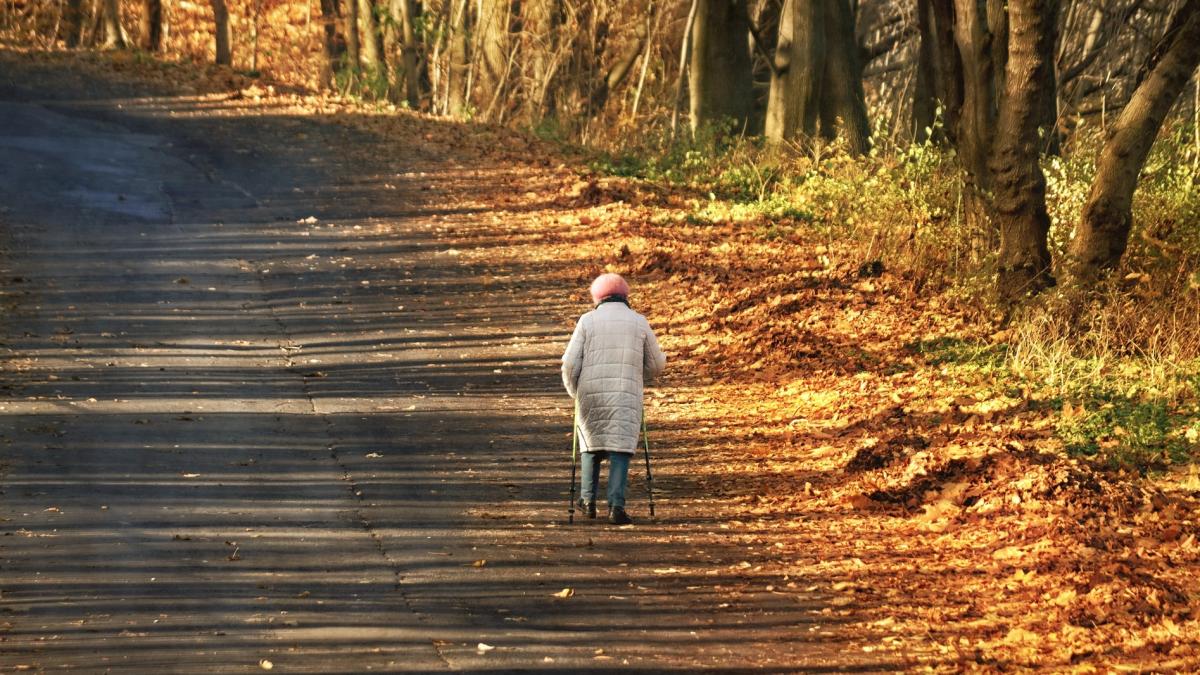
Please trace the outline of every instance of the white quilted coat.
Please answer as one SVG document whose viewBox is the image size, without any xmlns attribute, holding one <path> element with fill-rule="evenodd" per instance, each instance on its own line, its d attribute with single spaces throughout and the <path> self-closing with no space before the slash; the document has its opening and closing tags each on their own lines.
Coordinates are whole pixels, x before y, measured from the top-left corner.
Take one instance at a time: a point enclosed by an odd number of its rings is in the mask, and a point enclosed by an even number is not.
<svg viewBox="0 0 1200 675">
<path fill-rule="evenodd" d="M 659 374 L 665 366 L 665 357 L 647 320 L 622 302 L 607 302 L 582 316 L 577 324 L 563 357 L 562 374 L 565 387 L 578 406 L 581 450 L 585 452 L 603 451 L 633 453 L 637 447 L 641 430 L 643 407 L 643 383 Z"/>
</svg>

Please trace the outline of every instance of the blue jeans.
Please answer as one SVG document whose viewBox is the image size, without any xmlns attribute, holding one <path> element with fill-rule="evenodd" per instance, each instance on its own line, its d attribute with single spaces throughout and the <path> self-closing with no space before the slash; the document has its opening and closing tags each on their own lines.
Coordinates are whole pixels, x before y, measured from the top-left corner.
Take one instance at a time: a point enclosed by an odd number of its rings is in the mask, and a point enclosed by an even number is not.
<svg viewBox="0 0 1200 675">
<path fill-rule="evenodd" d="M 609 508 L 618 507 L 624 508 L 629 466 L 632 455 L 618 452 L 581 452 L 582 463 L 581 495 L 584 501 L 590 503 L 595 501 L 599 488 L 599 466 L 607 457 L 609 464 L 607 491 L 607 503 Z"/>
</svg>

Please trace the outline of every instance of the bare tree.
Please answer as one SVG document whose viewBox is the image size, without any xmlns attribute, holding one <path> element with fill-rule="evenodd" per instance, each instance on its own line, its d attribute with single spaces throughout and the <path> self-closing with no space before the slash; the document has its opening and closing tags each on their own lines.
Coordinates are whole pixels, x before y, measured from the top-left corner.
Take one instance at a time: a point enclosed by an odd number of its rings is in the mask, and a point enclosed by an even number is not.
<svg viewBox="0 0 1200 675">
<path fill-rule="evenodd" d="M 467 26 L 470 4 L 469 0 L 455 0 L 450 10 L 450 17 L 446 104 L 446 113 L 453 117 L 460 118 L 465 117 L 469 110 L 468 88 L 469 62 Z"/>
<path fill-rule="evenodd" d="M 914 137 L 919 140 L 927 138 L 926 129 L 933 131 L 936 122 L 935 114 L 939 107 L 942 111 L 941 130 L 949 136 L 948 140 L 954 140 L 963 103 L 962 68 L 954 40 L 954 13 L 953 0 L 917 0 L 917 17 L 919 40 L 913 110 Z"/>
<path fill-rule="evenodd" d="M 321 86 L 327 88 L 333 84 L 333 75 L 336 70 L 345 45 L 339 41 L 337 26 L 339 21 L 337 0 L 320 0 L 320 7 L 322 23 L 322 46 L 324 54 L 324 59 L 319 79 Z"/>
<path fill-rule="evenodd" d="M 163 12 L 162 0 L 143 0 L 143 9 L 140 19 L 140 35 L 142 48 L 151 52 L 158 52 L 162 46 L 164 13 Z"/>
<path fill-rule="evenodd" d="M 562 60 L 560 49 L 560 33 L 564 18 L 563 0 L 531 0 L 523 5 L 523 48 L 527 56 L 527 64 L 525 80 L 525 97 L 526 119 L 529 124 L 534 124 L 548 117 L 557 116 L 557 76 Z"/>
<path fill-rule="evenodd" d="M 215 63 L 219 65 L 232 66 L 232 54 L 231 50 L 232 36 L 228 10 L 225 0 L 212 0 L 215 24 Z"/>
<path fill-rule="evenodd" d="M 359 56 L 360 60 L 359 65 L 364 66 L 373 77 L 379 77 L 381 73 L 386 73 L 386 63 L 382 57 L 382 48 L 380 31 L 373 0 L 349 0 L 358 3 L 358 37 L 360 52 Z"/>
<path fill-rule="evenodd" d="M 833 138 L 840 130 L 845 134 L 852 152 L 861 153 L 868 149 L 869 130 L 861 78 L 862 67 L 854 29 L 853 14 L 848 0 L 786 0 L 781 13 L 767 113 L 766 136 L 775 142 L 799 140 L 816 136 L 818 132 L 825 138 Z"/>
<path fill-rule="evenodd" d="M 994 194 L 993 209 L 1000 236 L 998 271 L 998 289 L 1001 300 L 1010 305 L 1053 284 L 1047 240 L 1050 223 L 1045 200 L 1046 181 L 1039 165 L 1039 106 L 1045 91 L 1053 85 L 1053 60 L 1057 26 L 1055 16 L 1057 0 L 1010 0 L 1008 4 L 1008 31 L 1004 97 L 999 112 L 995 140 L 990 159 Z"/>
<path fill-rule="evenodd" d="M 1176 12 L 1166 31 L 1141 69 L 1140 83 L 1111 130 L 1098 160 L 1097 172 L 1070 250 L 1074 275 L 1085 284 L 1092 284 L 1103 271 L 1112 268 L 1118 263 L 1126 248 L 1132 224 L 1132 200 L 1138 177 L 1163 122 L 1200 63 L 1200 0 L 1186 0 Z"/>
<path fill-rule="evenodd" d="M 753 111 L 752 66 L 749 44 L 750 28 L 747 0 L 698 0 L 691 30 L 689 91 L 691 120 L 693 131 L 704 125 L 731 120 L 737 131 L 745 131 Z"/>
<path fill-rule="evenodd" d="M 96 18 L 98 29 L 95 34 L 98 41 L 103 34 L 103 39 L 98 44 L 105 49 L 124 49 L 130 46 L 130 40 L 120 20 L 120 13 L 119 0 L 100 0 L 97 6 L 97 14 Z"/>
<path fill-rule="evenodd" d="M 986 162 L 991 149 L 996 115 L 996 95 L 992 49 L 992 35 L 989 28 L 985 9 L 978 0 L 954 0 L 955 10 L 954 35 L 962 65 L 963 97 L 959 125 L 956 132 L 959 155 L 964 166 L 978 187 L 986 190 L 989 186 L 991 176 Z"/>
</svg>

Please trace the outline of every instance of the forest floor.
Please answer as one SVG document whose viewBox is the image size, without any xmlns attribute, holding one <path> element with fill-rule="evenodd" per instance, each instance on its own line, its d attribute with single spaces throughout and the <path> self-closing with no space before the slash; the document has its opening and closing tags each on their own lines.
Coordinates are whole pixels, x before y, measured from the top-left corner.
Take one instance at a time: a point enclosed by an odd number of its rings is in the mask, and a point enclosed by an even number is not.
<svg viewBox="0 0 1200 675">
<path fill-rule="evenodd" d="M 885 270 L 865 268 L 837 243 L 775 237 L 759 222 L 695 223 L 689 216 L 702 196 L 586 172 L 578 156 L 520 134 L 275 89 L 224 71 L 163 64 L 133 56 L 51 55 L 0 51 L 2 267 L 1 512 L 0 666 L 38 668 L 110 662 L 128 667 L 329 669 L 764 670 L 1195 670 L 1200 668 L 1200 528 L 1194 467 L 1153 482 L 1103 471 L 1063 455 L 1053 425 L 1066 410 L 994 375 L 987 363 L 989 331 Z M 647 518 L 638 471 L 630 479 L 634 528 L 564 522 L 571 412 L 557 381 L 556 362 L 595 274 L 607 268 L 630 276 L 635 305 L 657 329 L 669 359 L 667 377 L 648 393 L 659 518 Z"/>
</svg>

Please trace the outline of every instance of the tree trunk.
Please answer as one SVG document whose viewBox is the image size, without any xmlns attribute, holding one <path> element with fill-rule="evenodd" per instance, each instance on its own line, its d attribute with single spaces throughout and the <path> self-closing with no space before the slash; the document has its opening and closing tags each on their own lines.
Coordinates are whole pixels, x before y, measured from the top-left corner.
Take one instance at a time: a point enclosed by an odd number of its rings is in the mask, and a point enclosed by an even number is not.
<svg viewBox="0 0 1200 675">
<path fill-rule="evenodd" d="M 212 0 L 215 22 L 215 47 L 216 53 L 215 63 L 219 65 L 232 66 L 232 55 L 231 51 L 232 35 L 228 11 L 225 0 Z"/>
<path fill-rule="evenodd" d="M 799 140 L 814 137 L 819 129 L 824 138 L 834 138 L 840 130 L 846 135 L 851 152 L 860 153 L 867 151 L 869 140 L 869 128 L 862 85 L 862 68 L 854 27 L 853 14 L 848 0 L 786 0 L 780 17 L 779 34 L 767 113 L 766 136 L 774 142 Z"/>
<path fill-rule="evenodd" d="M 814 137 L 817 130 L 823 63 L 825 24 L 820 2 L 804 0 L 785 0 L 780 16 L 779 35 L 776 49 L 766 117 L 765 134 L 768 139 L 778 143 Z"/>
<path fill-rule="evenodd" d="M 1008 48 L 1005 77 L 1005 94 L 999 111 L 995 141 L 990 164 L 994 197 L 994 216 L 1000 233 L 1000 248 L 998 266 L 998 290 L 1001 301 L 1009 306 L 1054 284 L 1047 241 L 1050 223 L 1045 201 L 1046 183 L 1039 164 L 1039 105 L 1046 88 L 1052 86 L 1054 48 L 1057 29 L 1056 14 L 1057 0 L 1010 0 L 1008 7 Z"/>
<path fill-rule="evenodd" d="M 593 91 L 589 101 L 588 112 L 589 116 L 594 115 L 602 111 L 608 100 L 611 91 L 621 84 L 628 75 L 646 44 L 648 31 L 646 25 L 643 21 L 638 27 L 635 40 L 617 60 L 609 71 L 604 75 L 599 84 Z"/>
<path fill-rule="evenodd" d="M 918 0 L 917 15 L 919 38 L 915 91 L 913 104 L 914 136 L 916 140 L 955 141 L 962 104 L 962 69 L 954 39 L 954 12 L 952 0 Z M 940 105 L 942 113 L 939 126 L 936 113 Z M 930 131 L 940 132 L 930 139 L 928 135 Z"/>
<path fill-rule="evenodd" d="M 527 84 L 525 103 L 526 111 L 525 116 L 528 123 L 533 126 L 544 119 L 556 117 L 557 107 L 556 77 L 558 68 L 556 58 L 559 47 L 559 34 L 563 20 L 563 0 L 533 0 L 524 4 L 524 52 L 527 56 L 529 67 L 525 80 Z"/>
<path fill-rule="evenodd" d="M 1156 45 L 1140 73 L 1141 81 L 1111 130 L 1099 157 L 1096 175 L 1082 213 L 1082 217 L 1070 250 L 1072 274 L 1085 285 L 1093 284 L 1103 272 L 1116 266 L 1126 249 L 1132 223 L 1132 201 L 1139 175 L 1155 139 L 1167 115 L 1200 63 L 1200 0 L 1186 0 L 1173 17 L 1167 31 Z"/>
<path fill-rule="evenodd" d="M 402 102 L 411 109 L 416 109 L 420 102 L 420 89 L 422 82 L 420 71 L 419 48 L 413 26 L 413 8 L 409 0 L 389 0 L 387 11 L 388 20 L 382 25 L 380 30 L 385 58 L 392 80 L 389 84 L 389 98 L 398 103 Z"/>
<path fill-rule="evenodd" d="M 982 190 L 988 189 L 990 176 L 987 164 L 996 117 L 991 35 L 986 24 L 986 16 L 978 0 L 954 0 L 956 20 L 954 34 L 962 65 L 963 91 L 962 110 L 956 135 L 959 155 L 964 166 L 976 186 Z"/>
<path fill-rule="evenodd" d="M 373 77 L 378 77 L 382 74 L 386 75 L 386 66 L 381 56 L 382 50 L 380 42 L 380 33 L 373 0 L 349 0 L 358 3 L 359 44 L 361 63 Z"/>
<path fill-rule="evenodd" d="M 162 0 L 144 0 L 140 26 L 141 47 L 150 52 L 158 52 L 162 45 L 162 27 L 163 15 Z"/>
<path fill-rule="evenodd" d="M 827 9 L 826 18 L 827 32 L 832 38 L 826 53 L 823 92 L 821 99 L 822 135 L 829 140 L 835 138 L 839 130 L 846 136 L 848 148 L 852 154 L 865 154 L 869 149 L 870 133 L 862 81 L 863 72 L 859 48 L 855 35 L 854 16 L 847 0 L 825 0 Z"/>
<path fill-rule="evenodd" d="M 479 21 L 481 59 L 480 85 L 489 99 L 505 86 L 508 67 L 508 56 L 510 25 L 510 0 L 482 0 Z"/>
<path fill-rule="evenodd" d="M 454 118 L 464 118 L 468 112 L 467 84 L 469 64 L 467 25 L 467 15 L 470 5 L 469 0 L 459 0 L 451 10 L 448 62 L 447 93 L 447 113 Z"/>
<path fill-rule="evenodd" d="M 67 47 L 73 48 L 82 44 L 84 25 L 83 19 L 84 15 L 83 0 L 68 0 L 64 6 L 63 23 L 61 29 L 61 35 Z"/>
<path fill-rule="evenodd" d="M 347 65 L 352 73 L 357 73 L 361 67 L 361 51 L 359 22 L 360 5 L 358 0 L 346 0 L 345 32 L 346 40 L 346 55 Z"/>
<path fill-rule="evenodd" d="M 322 21 L 322 46 L 325 57 L 320 76 L 320 83 L 323 88 L 330 88 L 333 83 L 333 75 L 337 68 L 343 50 L 339 43 L 337 30 L 338 20 L 338 9 L 337 0 L 320 0 L 320 6 Z"/>
<path fill-rule="evenodd" d="M 698 0 L 691 34 L 690 95 L 690 113 L 693 132 L 706 125 L 718 124 L 731 120 L 736 132 L 744 132 L 753 112 L 754 102 L 752 87 L 752 63 L 749 45 L 749 20 L 747 0 Z"/>
<path fill-rule="evenodd" d="M 420 56 L 420 49 L 415 28 L 415 23 L 418 18 L 417 9 L 412 0 L 394 0 L 399 6 L 401 12 L 400 21 L 400 29 L 402 41 L 402 57 L 403 73 L 405 81 L 405 100 L 410 109 L 416 109 L 420 106 L 422 91 L 422 72 Z"/>
<path fill-rule="evenodd" d="M 119 0 L 102 0 L 98 6 L 100 14 L 98 19 L 103 32 L 103 41 L 100 46 L 105 49 L 126 49 L 129 45 L 129 38 L 120 21 Z"/>
</svg>

